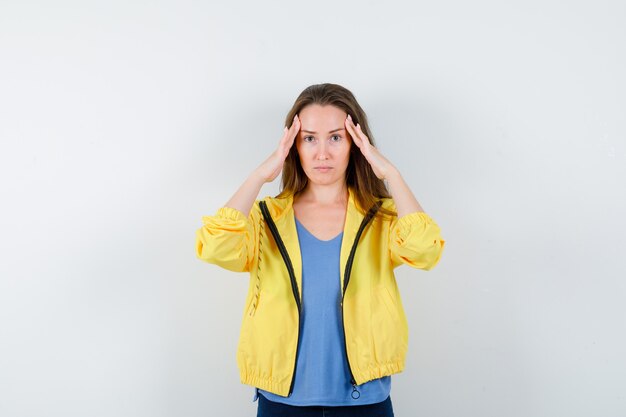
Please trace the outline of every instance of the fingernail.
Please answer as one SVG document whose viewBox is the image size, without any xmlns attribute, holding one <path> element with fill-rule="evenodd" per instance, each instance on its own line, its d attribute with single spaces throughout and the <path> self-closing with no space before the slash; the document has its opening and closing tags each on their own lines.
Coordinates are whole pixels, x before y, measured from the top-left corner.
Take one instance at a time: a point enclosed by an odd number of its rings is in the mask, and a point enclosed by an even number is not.
<svg viewBox="0 0 626 417">
<path fill-rule="evenodd" d="M 352 120 L 351 116 L 352 115 L 348 114 L 348 119 Z"/>
</svg>

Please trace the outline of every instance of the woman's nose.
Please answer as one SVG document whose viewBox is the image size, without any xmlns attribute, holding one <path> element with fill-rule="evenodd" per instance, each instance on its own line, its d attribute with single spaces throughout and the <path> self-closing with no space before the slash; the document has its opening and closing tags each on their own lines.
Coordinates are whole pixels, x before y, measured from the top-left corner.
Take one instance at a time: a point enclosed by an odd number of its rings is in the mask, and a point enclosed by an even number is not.
<svg viewBox="0 0 626 417">
<path fill-rule="evenodd" d="M 318 148 L 318 159 L 328 159 L 328 157 L 326 145 L 324 142 L 325 141 L 321 141 Z"/>
</svg>

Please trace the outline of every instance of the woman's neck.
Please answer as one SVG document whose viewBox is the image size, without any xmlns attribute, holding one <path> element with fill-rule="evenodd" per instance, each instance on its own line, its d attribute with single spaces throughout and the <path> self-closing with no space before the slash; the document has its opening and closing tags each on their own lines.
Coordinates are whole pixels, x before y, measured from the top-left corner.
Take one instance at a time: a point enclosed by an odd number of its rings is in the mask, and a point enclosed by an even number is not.
<svg viewBox="0 0 626 417">
<path fill-rule="evenodd" d="M 325 185 L 313 184 L 309 183 L 305 189 L 300 195 L 298 200 L 309 203 L 324 205 L 344 204 L 347 203 L 349 195 L 348 187 L 346 183 L 341 183 Z"/>
</svg>

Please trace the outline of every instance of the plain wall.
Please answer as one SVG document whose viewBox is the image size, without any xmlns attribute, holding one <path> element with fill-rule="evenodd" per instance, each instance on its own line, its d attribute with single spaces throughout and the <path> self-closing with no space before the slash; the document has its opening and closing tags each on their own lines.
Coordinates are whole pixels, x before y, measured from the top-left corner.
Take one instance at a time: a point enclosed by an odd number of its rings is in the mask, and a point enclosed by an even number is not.
<svg viewBox="0 0 626 417">
<path fill-rule="evenodd" d="M 367 113 L 380 151 L 396 165 L 427 213 L 437 221 L 447 242 L 441 261 L 431 272 L 401 266 L 396 272 L 411 331 L 406 370 L 392 377 L 392 399 L 397 416 L 617 417 L 626 415 L 625 307 L 626 157 L 626 5 L 620 1 L 291 2 L 114 1 L 110 2 L 2 0 L 0 4 L 0 175 L 2 200 L 0 222 L 0 416 L 254 416 L 253 387 L 240 384 L 235 355 L 249 277 L 195 259 L 195 233 L 204 214 L 214 214 L 279 143 L 285 115 L 302 89 L 313 83 L 334 82 L 351 89 Z M 278 179 L 262 188 L 259 198 L 278 193 Z"/>
</svg>

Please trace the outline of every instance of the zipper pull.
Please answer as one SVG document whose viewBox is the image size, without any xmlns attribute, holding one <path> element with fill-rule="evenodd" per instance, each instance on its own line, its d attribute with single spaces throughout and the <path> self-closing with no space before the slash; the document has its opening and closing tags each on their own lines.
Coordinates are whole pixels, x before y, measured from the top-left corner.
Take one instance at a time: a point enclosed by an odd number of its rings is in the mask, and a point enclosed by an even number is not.
<svg viewBox="0 0 626 417">
<path fill-rule="evenodd" d="M 353 379 L 351 379 L 351 383 L 353 388 L 353 390 L 351 394 L 352 398 L 356 400 L 356 399 L 360 398 L 360 392 L 356 387 L 356 381 Z"/>
</svg>

